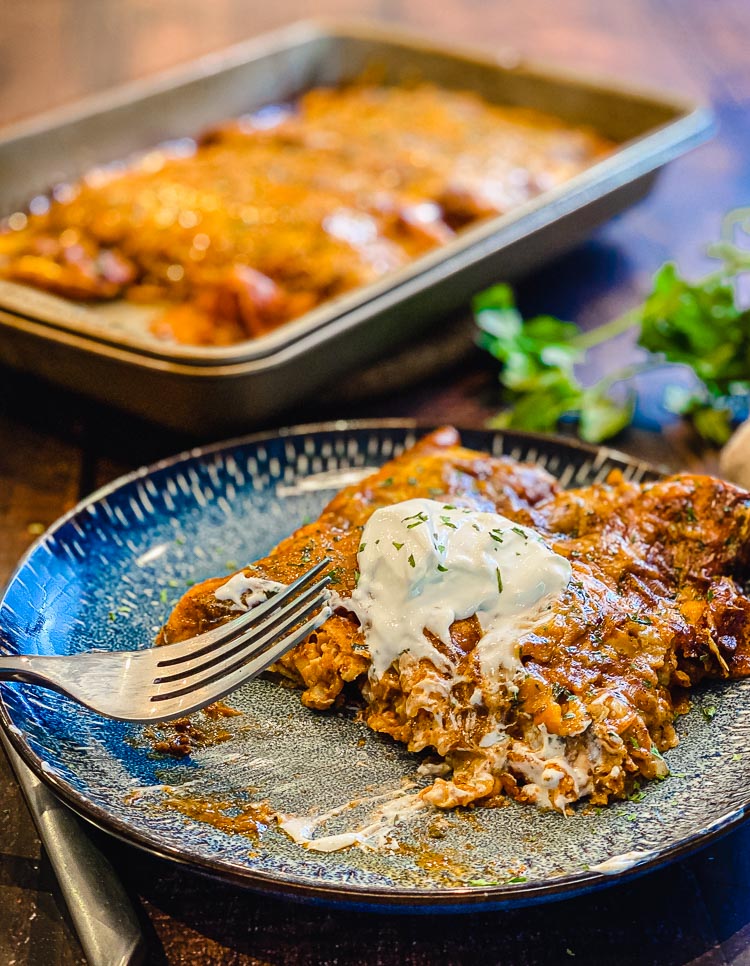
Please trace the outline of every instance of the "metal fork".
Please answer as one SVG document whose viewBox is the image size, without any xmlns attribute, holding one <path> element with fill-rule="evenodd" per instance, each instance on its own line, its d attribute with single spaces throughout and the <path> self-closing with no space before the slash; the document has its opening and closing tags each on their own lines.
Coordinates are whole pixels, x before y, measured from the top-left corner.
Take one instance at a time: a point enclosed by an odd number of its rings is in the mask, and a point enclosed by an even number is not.
<svg viewBox="0 0 750 966">
<path fill-rule="evenodd" d="M 325 558 L 279 593 L 235 619 L 207 632 L 175 644 L 134 651 L 105 651 L 56 656 L 34 655 L 0 656 L 0 679 L 37 684 L 63 693 L 103 716 L 120 720 L 140 722 L 167 721 L 193 712 L 214 702 L 261 673 L 325 621 L 333 612 L 327 602 L 331 593 L 325 589 L 331 577 L 314 580 L 331 561 Z"/>
</svg>

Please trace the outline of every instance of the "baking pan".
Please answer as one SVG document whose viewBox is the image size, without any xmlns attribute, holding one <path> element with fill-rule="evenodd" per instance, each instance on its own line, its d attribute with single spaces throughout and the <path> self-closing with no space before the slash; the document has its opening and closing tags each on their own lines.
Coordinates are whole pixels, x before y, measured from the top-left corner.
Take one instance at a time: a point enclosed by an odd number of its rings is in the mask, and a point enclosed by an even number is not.
<svg viewBox="0 0 750 966">
<path fill-rule="evenodd" d="M 596 226 L 646 194 L 661 167 L 710 135 L 713 120 L 706 107 L 522 64 L 508 66 L 490 54 L 436 46 L 389 27 L 306 21 L 198 61 L 192 65 L 91 98 L 0 133 L 0 216 L 9 214 L 55 184 L 76 178 L 93 168 L 181 137 L 193 136 L 219 120 L 247 113 L 265 104 L 290 100 L 309 88 L 353 80 L 375 66 L 386 83 L 429 81 L 445 87 L 474 91 L 491 102 L 528 106 L 552 113 L 572 123 L 589 125 L 619 144 L 616 150 L 577 176 L 503 216 L 488 219 L 460 233 L 457 238 L 382 279 L 329 302 L 262 337 L 222 348 L 167 345 L 132 324 L 133 309 L 124 325 L 115 307 L 84 307 L 15 283 L 0 283 L 0 361 L 183 431 L 214 432 L 250 425 L 308 395 L 339 374 L 357 369 L 405 340 L 419 335 L 468 301 L 473 293 L 494 281 L 511 279 L 574 245 Z"/>
</svg>

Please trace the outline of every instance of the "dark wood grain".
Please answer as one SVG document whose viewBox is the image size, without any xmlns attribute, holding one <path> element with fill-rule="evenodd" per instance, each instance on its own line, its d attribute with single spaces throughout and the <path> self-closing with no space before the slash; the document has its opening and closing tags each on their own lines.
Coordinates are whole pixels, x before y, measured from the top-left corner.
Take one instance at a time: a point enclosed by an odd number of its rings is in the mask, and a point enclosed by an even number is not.
<svg viewBox="0 0 750 966">
<path fill-rule="evenodd" d="M 718 138 L 667 169 L 650 198 L 601 229 L 588 242 L 519 285 L 519 299 L 525 312 L 552 311 L 591 327 L 620 313 L 643 295 L 654 270 L 669 257 L 693 274 L 706 270 L 703 244 L 715 237 L 724 211 L 750 200 L 750 6 L 746 0 L 634 0 L 623 3 L 580 0 L 318 0 L 315 14 L 377 17 L 413 27 L 431 37 L 482 44 L 508 58 L 516 55 L 713 100 L 722 127 Z M 534 909 L 461 917 L 395 917 L 347 913 L 280 902 L 214 883 L 100 837 L 152 927 L 153 961 L 175 964 L 474 964 L 717 964 L 750 963 L 750 831 L 743 828 L 691 859 L 600 894 Z M 0 123 L 16 120 L 99 90 L 179 63 L 311 13 L 304 0 L 250 3 L 245 0 L 0 0 Z M 10 371 L 0 371 L 0 586 L 41 525 L 47 525 L 79 497 L 131 468 L 185 448 L 200 440 L 162 431 Z M 73 964 L 83 961 L 24 805 L 3 761 L 0 765 L 0 963 Z M 479 427 L 498 406 L 493 363 L 471 348 L 471 329 L 464 322 L 453 357 L 440 376 L 402 389 L 390 378 L 386 395 L 354 381 L 279 417 L 278 424 L 325 418 L 402 415 Z M 636 427 L 616 441 L 621 447 L 674 468 L 716 470 L 716 456 L 659 407 L 662 377 L 652 375 L 643 386 Z M 588 375 L 604 373 L 636 352 L 628 336 L 592 356 Z"/>
</svg>

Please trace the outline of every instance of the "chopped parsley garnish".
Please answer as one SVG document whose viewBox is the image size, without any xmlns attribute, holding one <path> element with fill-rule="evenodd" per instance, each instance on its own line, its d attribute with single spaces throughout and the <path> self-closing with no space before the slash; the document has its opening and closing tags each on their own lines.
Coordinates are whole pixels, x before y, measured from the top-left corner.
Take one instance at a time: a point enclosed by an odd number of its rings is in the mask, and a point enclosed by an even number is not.
<svg viewBox="0 0 750 966">
<path fill-rule="evenodd" d="M 414 555 L 410 554 L 408 558 L 408 561 L 409 565 L 413 568 L 416 566 L 415 561 Z"/>
<path fill-rule="evenodd" d="M 360 544 L 358 552 L 360 553 L 364 552 L 364 551 L 366 547 L 366 542 L 364 542 Z"/>
<path fill-rule="evenodd" d="M 444 504 L 442 509 L 449 510 L 455 510 L 457 506 L 449 504 Z"/>
<path fill-rule="evenodd" d="M 403 548 L 404 544 L 403 542 L 398 543 L 400 542 L 393 541 L 392 544 L 394 548 L 398 551 Z"/>
<path fill-rule="evenodd" d="M 574 695 L 561 685 L 556 682 L 552 684 L 552 692 L 556 700 L 561 704 L 569 701 Z"/>
<path fill-rule="evenodd" d="M 710 705 L 712 706 L 703 706 L 701 709 L 703 715 L 706 720 L 710 722 L 714 718 L 717 713 L 717 707 Z"/>
<path fill-rule="evenodd" d="M 440 518 L 442 523 L 446 526 L 452 529 L 457 529 L 457 526 L 446 516 L 441 516 Z"/>
<path fill-rule="evenodd" d="M 447 567 L 442 565 L 443 564 L 438 564 L 437 566 L 437 570 L 442 573 L 447 572 L 448 568 Z"/>
</svg>

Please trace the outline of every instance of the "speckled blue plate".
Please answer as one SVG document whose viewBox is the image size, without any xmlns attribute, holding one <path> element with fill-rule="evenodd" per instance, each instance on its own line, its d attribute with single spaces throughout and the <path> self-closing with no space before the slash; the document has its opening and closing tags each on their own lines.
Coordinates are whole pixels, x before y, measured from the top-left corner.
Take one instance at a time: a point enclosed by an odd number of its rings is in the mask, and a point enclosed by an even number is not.
<svg viewBox="0 0 750 966">
<path fill-rule="evenodd" d="M 366 824 L 381 797 L 395 794 L 408 782 L 427 782 L 416 773 L 421 759 L 356 722 L 352 713 L 321 714 L 303 709 L 297 692 L 262 679 L 231 695 L 230 703 L 244 713 L 209 725 L 226 739 L 179 761 L 156 753 L 140 728 L 102 719 L 56 694 L 25 685 L 2 684 L 0 714 L 15 746 L 35 772 L 82 816 L 123 839 L 211 874 L 279 894 L 400 909 L 461 909 L 530 902 L 584 891 L 661 864 L 696 847 L 744 818 L 750 799 L 750 745 L 748 727 L 750 681 L 717 686 L 697 694 L 693 711 L 679 721 L 681 744 L 668 755 L 672 778 L 646 786 L 639 801 L 618 803 L 599 811 L 580 809 L 570 818 L 515 805 L 441 815 L 424 809 L 394 829 L 392 850 L 311 853 L 293 842 L 273 823 L 259 825 L 256 834 L 231 833 L 185 813 L 196 800 L 230 821 L 253 803 L 266 802 L 278 813 L 301 816 L 327 812 L 356 799 L 362 804 L 332 816 L 324 831 L 333 834 Z M 200 449 L 139 471 L 94 494 L 56 524 L 28 551 L 0 604 L 0 643 L 7 652 L 58 654 L 93 648 L 120 649 L 146 647 L 187 585 L 258 558 L 305 519 L 314 517 L 333 493 L 408 447 L 420 433 L 411 423 L 379 422 L 307 427 Z M 647 466 L 616 453 L 541 437 L 476 431 L 463 433 L 466 445 L 543 464 L 568 486 L 602 479 L 615 466 L 637 481 L 653 474 Z"/>
</svg>

